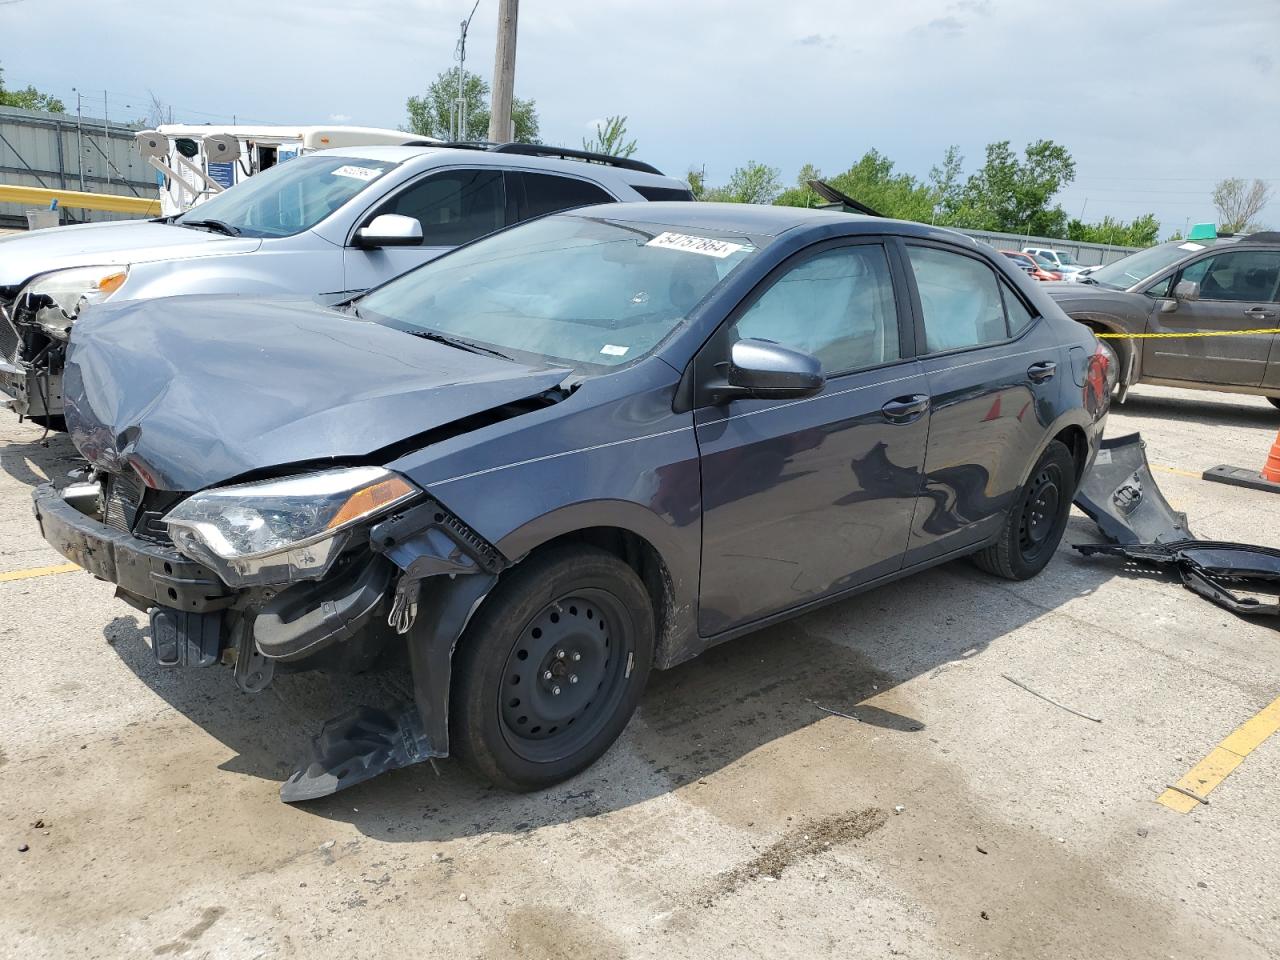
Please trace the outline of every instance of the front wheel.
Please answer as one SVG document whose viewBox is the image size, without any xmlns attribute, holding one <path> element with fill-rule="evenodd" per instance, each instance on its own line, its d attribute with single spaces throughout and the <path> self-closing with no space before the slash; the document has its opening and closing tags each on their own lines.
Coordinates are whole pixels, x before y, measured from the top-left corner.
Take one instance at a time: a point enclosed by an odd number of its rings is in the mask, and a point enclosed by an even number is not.
<svg viewBox="0 0 1280 960">
<path fill-rule="evenodd" d="M 1049 444 L 1031 472 L 1030 477 L 1020 490 L 998 539 L 992 544 L 972 556 L 974 561 L 984 571 L 1011 580 L 1024 580 L 1035 576 L 1046 566 L 1060 542 L 1066 526 L 1075 487 L 1075 462 L 1067 447 L 1056 439 Z"/>
<path fill-rule="evenodd" d="M 500 581 L 467 628 L 455 654 L 455 680 L 450 711 L 452 751 L 485 780 L 510 790 L 531 790 L 551 786 L 582 771 L 601 757 L 624 729 L 642 694 L 653 659 L 655 625 L 650 598 L 636 573 L 616 556 L 590 546 L 572 545 L 532 556 Z"/>
</svg>

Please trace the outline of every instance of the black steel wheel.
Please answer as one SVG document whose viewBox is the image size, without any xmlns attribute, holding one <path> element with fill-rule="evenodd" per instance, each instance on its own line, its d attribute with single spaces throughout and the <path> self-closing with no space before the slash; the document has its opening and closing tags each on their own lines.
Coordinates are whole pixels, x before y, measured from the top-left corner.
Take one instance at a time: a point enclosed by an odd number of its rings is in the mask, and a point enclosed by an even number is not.
<svg viewBox="0 0 1280 960">
<path fill-rule="evenodd" d="M 1028 479 L 1019 492 L 997 539 L 973 555 L 974 562 L 985 571 L 1010 580 L 1023 580 L 1035 576 L 1047 565 L 1060 542 L 1066 527 L 1076 480 L 1075 460 L 1065 445 L 1055 440 L 1050 442 L 1032 470 Z"/>
<path fill-rule="evenodd" d="M 538 789 L 571 777 L 598 759 L 624 729 L 643 691 L 653 657 L 654 617 L 648 594 L 635 571 L 615 555 L 593 547 L 574 544 L 537 553 L 506 574 L 476 614 L 461 639 L 455 656 L 450 729 L 451 750 L 483 777 L 496 785 L 515 790 Z"/>
<path fill-rule="evenodd" d="M 1056 548 L 1057 542 L 1050 543 L 1050 537 L 1057 523 L 1065 478 L 1060 464 L 1053 462 L 1042 463 L 1037 471 L 1028 482 L 1026 493 L 1022 500 L 1018 526 L 1018 548 L 1022 559 L 1028 563 L 1035 563 L 1047 547 L 1051 550 Z"/>
<path fill-rule="evenodd" d="M 575 751 L 599 734 L 612 715 L 624 690 L 628 666 L 634 664 L 634 644 L 630 618 L 621 610 L 618 598 L 606 590 L 584 589 L 556 599 L 545 605 L 525 626 L 508 658 L 499 698 L 504 737 L 514 752 L 531 761 L 545 762 Z"/>
</svg>

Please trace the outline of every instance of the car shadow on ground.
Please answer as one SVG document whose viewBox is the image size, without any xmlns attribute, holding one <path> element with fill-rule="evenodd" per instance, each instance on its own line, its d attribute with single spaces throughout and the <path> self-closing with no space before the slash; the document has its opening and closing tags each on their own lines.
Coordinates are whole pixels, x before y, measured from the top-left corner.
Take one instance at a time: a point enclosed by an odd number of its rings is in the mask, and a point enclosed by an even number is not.
<svg viewBox="0 0 1280 960">
<path fill-rule="evenodd" d="M 1190 397 L 1163 394 L 1130 393 L 1122 405 L 1114 406 L 1113 410 L 1126 415 L 1151 417 L 1193 423 L 1204 423 L 1207 417 L 1212 417 L 1214 423 L 1220 426 L 1263 427 L 1269 429 L 1280 429 L 1280 411 L 1263 398 L 1241 397 L 1235 401 L 1223 400 L 1212 394 Z"/>
<path fill-rule="evenodd" d="M 59 479 L 84 461 L 65 433 L 50 431 L 46 439 L 14 440 L 0 444 L 0 470 L 24 485 L 34 487 L 46 482 L 40 471 L 53 480 Z M 32 423 L 32 429 L 43 429 Z"/>
<path fill-rule="evenodd" d="M 294 808 L 313 816 L 352 823 L 368 836 L 395 841 L 442 840 L 485 833 L 515 835 L 547 825 L 617 810 L 676 790 L 835 713 L 857 717 L 867 734 L 907 738 L 924 734 L 926 725 L 887 695 L 900 683 L 982 655 L 992 642 L 1065 603 L 1090 594 L 1120 571 L 1117 565 L 1088 561 L 1062 549 L 1045 575 L 1017 586 L 987 576 L 962 560 L 713 648 L 697 659 L 652 676 L 635 719 L 606 757 L 578 777 L 551 789 L 519 796 L 486 786 L 453 759 L 419 764 Z M 322 721 L 360 703 L 382 704 L 408 692 L 408 676 L 401 672 L 330 678 L 315 673 L 279 676 L 268 691 L 252 696 L 238 692 L 227 669 L 168 671 L 156 667 L 146 640 L 145 617 L 119 616 L 105 631 L 121 658 L 153 691 L 236 754 L 221 769 L 281 782 L 302 758 Z M 1073 515 L 1066 542 L 1098 539 L 1092 523 Z M 191 776 L 218 776 L 214 771 L 193 770 Z"/>
</svg>

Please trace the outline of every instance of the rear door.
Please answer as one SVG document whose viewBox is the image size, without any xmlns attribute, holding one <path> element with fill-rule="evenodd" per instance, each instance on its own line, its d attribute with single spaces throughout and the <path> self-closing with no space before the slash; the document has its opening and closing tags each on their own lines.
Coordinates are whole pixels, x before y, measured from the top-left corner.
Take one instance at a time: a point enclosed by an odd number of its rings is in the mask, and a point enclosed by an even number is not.
<svg viewBox="0 0 1280 960">
<path fill-rule="evenodd" d="M 703 549 L 699 629 L 707 637 L 895 571 L 901 566 L 921 477 L 928 426 L 927 380 L 912 354 L 905 280 L 899 263 L 882 241 L 840 241 L 811 248 L 786 260 L 737 309 L 695 360 L 700 371 L 715 366 L 738 338 L 768 339 L 818 356 L 828 379 L 819 395 L 799 400 L 742 399 L 694 410 L 703 481 Z"/>
<path fill-rule="evenodd" d="M 1258 387 L 1263 382 L 1274 333 L 1280 325 L 1280 251 L 1243 249 L 1241 243 L 1226 251 L 1209 255 L 1186 265 L 1174 279 L 1168 293 L 1183 279 L 1200 284 L 1199 301 L 1157 300 L 1148 324 L 1148 332 L 1182 335 L 1148 340 L 1143 343 L 1142 375 L 1157 378 Z M 1193 337 L 1184 334 L 1203 332 L 1223 333 L 1250 329 L 1272 330 L 1273 336 L 1257 335 Z"/>
<path fill-rule="evenodd" d="M 912 525 L 908 563 L 927 561 L 986 539 L 998 530 L 1044 439 L 1045 421 L 1052 420 L 1062 379 L 1073 380 L 1064 348 L 1056 342 L 1050 323 L 1037 323 L 1033 307 L 978 254 L 939 243 L 912 240 L 903 244 L 913 283 L 913 307 L 917 314 L 918 347 L 932 405 L 923 487 Z"/>
<path fill-rule="evenodd" d="M 375 286 L 469 241 L 493 232 L 514 221 L 514 210 L 509 209 L 503 170 L 488 168 L 456 168 L 427 174 L 401 187 L 378 204 L 360 223 L 362 227 L 381 214 L 398 214 L 418 219 L 423 231 L 423 245 L 365 249 L 349 244 L 344 253 L 346 290 L 355 291 Z"/>
</svg>

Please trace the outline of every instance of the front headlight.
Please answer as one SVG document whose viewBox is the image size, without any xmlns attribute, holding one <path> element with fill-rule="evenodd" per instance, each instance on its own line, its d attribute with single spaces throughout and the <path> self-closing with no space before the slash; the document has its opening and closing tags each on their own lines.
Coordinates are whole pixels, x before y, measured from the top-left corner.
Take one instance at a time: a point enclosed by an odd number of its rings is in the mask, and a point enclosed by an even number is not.
<svg viewBox="0 0 1280 960">
<path fill-rule="evenodd" d="M 111 266 L 76 268 L 55 271 L 35 278 L 19 294 L 19 302 L 28 314 L 48 336 L 65 341 L 73 324 L 84 306 L 104 302 L 123 285 L 130 269 L 126 266 Z"/>
<path fill-rule="evenodd" d="M 323 471 L 300 476 L 210 489 L 195 494 L 171 510 L 164 519 L 175 547 L 187 557 L 212 567 L 231 586 L 246 586 L 323 578 L 345 544 L 351 526 L 385 511 L 420 492 L 418 488 L 399 475 L 379 467 L 358 467 Z"/>
</svg>

